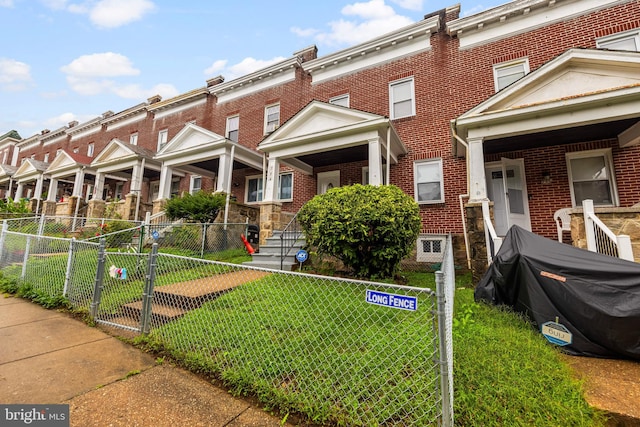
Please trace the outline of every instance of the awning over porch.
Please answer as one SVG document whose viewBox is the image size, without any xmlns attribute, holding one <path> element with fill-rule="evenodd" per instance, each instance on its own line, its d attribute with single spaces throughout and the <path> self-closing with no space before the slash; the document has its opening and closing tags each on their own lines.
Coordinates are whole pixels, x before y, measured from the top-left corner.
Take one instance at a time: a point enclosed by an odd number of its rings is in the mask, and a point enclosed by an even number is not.
<svg viewBox="0 0 640 427">
<path fill-rule="evenodd" d="M 11 197 L 12 188 L 14 181 L 13 177 L 16 171 L 17 171 L 17 167 L 9 165 L 2 164 L 0 167 L 0 186 L 5 187 L 6 185 L 6 190 L 5 197 L 7 198 Z"/>
<path fill-rule="evenodd" d="M 591 49 L 571 49 L 527 75 L 452 121 L 452 141 L 454 154 L 468 156 L 468 171 L 470 183 L 470 202 L 479 201 L 487 198 L 484 159 L 484 153 L 519 150 L 557 144 L 560 139 L 565 143 L 606 138 L 617 138 L 621 147 L 640 144 L 640 53 Z M 464 145 L 458 138 L 466 142 L 466 153 Z"/>
<path fill-rule="evenodd" d="M 177 170 L 194 175 L 217 178 L 217 191 L 230 191 L 230 171 L 235 169 L 252 168 L 259 171 L 263 171 L 263 157 L 261 153 L 230 140 L 211 131 L 191 123 L 187 123 L 153 158 L 162 163 L 162 168 L 159 198 L 167 198 L 171 175 Z"/>
<path fill-rule="evenodd" d="M 375 185 L 383 183 L 383 159 L 386 159 L 387 168 L 392 164 L 396 164 L 399 157 L 408 152 L 388 117 L 314 100 L 283 124 L 260 143 L 258 148 L 269 155 L 269 163 L 265 196 L 264 200 L 272 200 L 276 193 L 279 165 L 286 165 L 311 176 L 315 167 L 365 160 L 369 161 L 369 182 Z"/>
<path fill-rule="evenodd" d="M 61 150 L 47 169 L 46 172 L 50 179 L 47 201 L 56 202 L 56 199 L 59 181 L 67 179 L 73 183 L 73 189 L 71 195 L 77 197 L 82 196 L 83 186 L 85 179 L 88 174 L 95 175 L 95 172 L 90 166 L 92 159 L 89 157 L 75 153 L 70 153 L 65 150 Z"/>
<path fill-rule="evenodd" d="M 32 197 L 39 200 L 42 194 L 42 190 L 45 178 L 44 174 L 50 164 L 44 162 L 28 158 L 20 165 L 13 176 L 13 178 L 18 184 L 16 192 L 15 199 L 18 200 L 24 197 L 24 186 L 34 182 L 34 188 Z"/>
</svg>

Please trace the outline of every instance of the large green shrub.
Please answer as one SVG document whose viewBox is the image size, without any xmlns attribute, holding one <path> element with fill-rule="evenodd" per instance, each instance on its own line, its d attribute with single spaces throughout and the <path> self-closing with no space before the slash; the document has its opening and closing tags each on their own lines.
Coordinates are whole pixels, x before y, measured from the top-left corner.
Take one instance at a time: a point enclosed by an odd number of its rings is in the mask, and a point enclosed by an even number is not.
<svg viewBox="0 0 640 427">
<path fill-rule="evenodd" d="M 220 209 L 224 207 L 226 200 L 226 194 L 221 192 L 212 193 L 204 191 L 200 191 L 195 194 L 186 193 L 183 197 L 170 199 L 165 207 L 165 211 L 170 220 L 183 219 L 190 222 L 210 223 L 215 221 Z"/>
<path fill-rule="evenodd" d="M 376 186 L 355 184 L 357 185 L 335 188 L 322 195 L 318 195 L 304 205 L 297 216 L 302 225 L 308 243 L 320 253 L 331 255 L 339 259 L 359 277 L 392 277 L 402 259 L 408 255 L 415 244 L 421 225 L 418 204 L 396 186 Z"/>
</svg>

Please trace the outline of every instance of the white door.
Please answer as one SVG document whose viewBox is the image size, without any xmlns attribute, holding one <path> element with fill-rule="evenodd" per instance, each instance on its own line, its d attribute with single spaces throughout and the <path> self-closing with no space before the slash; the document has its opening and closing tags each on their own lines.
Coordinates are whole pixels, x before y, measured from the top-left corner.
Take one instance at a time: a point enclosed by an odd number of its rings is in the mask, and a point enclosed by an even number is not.
<svg viewBox="0 0 640 427">
<path fill-rule="evenodd" d="M 340 170 L 334 170 L 336 171 L 322 172 L 317 174 L 317 194 L 323 194 L 332 188 L 340 186 Z"/>
<path fill-rule="evenodd" d="M 487 165 L 486 173 L 487 179 L 487 189 L 489 198 L 494 202 L 494 216 L 496 232 L 499 236 L 504 236 L 508 230 L 513 225 L 517 225 L 527 230 L 531 230 L 530 218 L 523 159 L 517 159 L 515 160 L 503 158 L 500 163 Z"/>
</svg>

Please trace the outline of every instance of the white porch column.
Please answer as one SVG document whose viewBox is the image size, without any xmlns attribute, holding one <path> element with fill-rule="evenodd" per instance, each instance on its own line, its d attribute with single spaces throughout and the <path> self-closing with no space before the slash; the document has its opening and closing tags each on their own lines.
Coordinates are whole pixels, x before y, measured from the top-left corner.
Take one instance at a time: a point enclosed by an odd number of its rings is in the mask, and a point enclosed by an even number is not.
<svg viewBox="0 0 640 427">
<path fill-rule="evenodd" d="M 51 177 L 48 192 L 47 201 L 52 202 L 56 202 L 57 191 L 58 183 L 58 179 Z"/>
<path fill-rule="evenodd" d="M 100 172 L 96 172 L 95 179 L 95 184 L 94 189 L 91 200 L 102 200 L 103 194 L 104 189 L 105 177 L 104 173 Z"/>
<path fill-rule="evenodd" d="M 13 189 L 13 181 L 12 177 L 10 177 L 8 189 L 6 194 L 5 197 L 7 201 L 13 198 L 13 193 L 12 195 Z"/>
<path fill-rule="evenodd" d="M 278 195 L 278 183 L 280 164 L 279 159 L 275 157 L 270 156 L 268 160 L 267 172 L 267 176 L 265 185 L 263 198 L 263 202 L 273 202 L 277 201 Z"/>
<path fill-rule="evenodd" d="M 15 196 L 14 201 L 18 201 L 23 198 L 24 184 L 25 183 L 19 182 L 18 183 L 17 188 Z"/>
<path fill-rule="evenodd" d="M 224 154 L 219 157 L 219 162 L 217 174 L 217 182 L 216 191 L 228 192 L 230 188 L 230 184 L 231 175 L 233 164 L 233 158 L 229 153 L 225 152 Z"/>
<path fill-rule="evenodd" d="M 370 185 L 383 185 L 382 164 L 382 149 L 379 136 L 378 138 L 373 138 L 368 141 L 368 163 L 369 171 L 368 169 L 369 181 Z"/>
<path fill-rule="evenodd" d="M 171 195 L 172 168 L 163 164 L 161 168 L 161 172 L 160 179 L 158 196 L 157 200 L 169 199 Z"/>
<path fill-rule="evenodd" d="M 480 202 L 487 199 L 487 191 L 486 184 L 485 167 L 483 149 L 483 142 L 482 138 L 467 139 L 468 146 L 469 166 L 468 174 L 470 179 L 469 198 L 469 203 Z"/>
<path fill-rule="evenodd" d="M 144 172 L 144 163 L 142 159 L 137 161 L 135 165 L 133 166 L 131 182 L 129 192 L 129 194 L 134 194 L 139 196 L 141 194 L 142 184 Z"/>
<path fill-rule="evenodd" d="M 72 196 L 81 197 L 83 188 L 84 180 L 85 173 L 84 168 L 79 168 L 75 176 L 74 185 L 72 193 Z"/>
<path fill-rule="evenodd" d="M 42 195 L 42 191 L 44 182 L 44 175 L 40 174 L 37 179 L 36 182 L 33 198 L 38 199 L 40 199 Z"/>
</svg>

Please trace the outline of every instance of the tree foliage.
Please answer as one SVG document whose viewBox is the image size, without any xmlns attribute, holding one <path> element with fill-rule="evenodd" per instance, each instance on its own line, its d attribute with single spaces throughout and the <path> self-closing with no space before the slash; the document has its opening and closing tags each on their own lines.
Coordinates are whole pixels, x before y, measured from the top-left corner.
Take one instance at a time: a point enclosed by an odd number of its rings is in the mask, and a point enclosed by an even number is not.
<svg viewBox="0 0 640 427">
<path fill-rule="evenodd" d="M 200 191 L 195 194 L 186 193 L 181 197 L 168 200 L 165 211 L 170 220 L 183 219 L 190 222 L 211 223 L 215 220 L 221 208 L 225 207 L 226 198 L 226 194 L 221 192 L 212 193 L 204 191 Z"/>
<path fill-rule="evenodd" d="M 355 184 L 357 185 L 335 188 L 322 195 L 318 195 L 304 205 L 297 216 L 304 230 L 307 242 L 320 253 L 331 255 L 339 259 L 359 277 L 392 277 L 402 259 L 408 255 L 414 246 L 421 226 L 418 204 L 395 185 L 376 186 Z"/>
<path fill-rule="evenodd" d="M 0 212 L 5 213 L 19 214 L 23 214 L 30 213 L 27 203 L 27 199 L 20 199 L 19 201 L 15 201 L 10 198 L 6 199 L 0 199 Z"/>
</svg>

